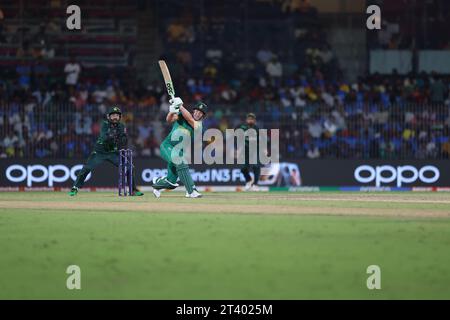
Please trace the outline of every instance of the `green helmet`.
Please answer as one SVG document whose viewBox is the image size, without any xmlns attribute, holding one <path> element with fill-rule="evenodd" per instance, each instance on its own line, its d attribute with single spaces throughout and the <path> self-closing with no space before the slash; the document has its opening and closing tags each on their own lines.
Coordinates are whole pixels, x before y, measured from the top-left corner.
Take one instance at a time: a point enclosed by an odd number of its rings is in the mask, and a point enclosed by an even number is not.
<svg viewBox="0 0 450 320">
<path fill-rule="evenodd" d="M 108 116 L 110 116 L 112 114 L 117 114 L 122 115 L 121 109 L 119 107 L 115 106 L 113 108 L 112 106 L 108 112 Z"/>
<path fill-rule="evenodd" d="M 206 115 L 208 111 L 208 107 L 205 103 L 201 102 L 199 102 L 194 106 L 193 110 L 198 110 L 202 112 L 203 112 L 204 115 Z"/>
<path fill-rule="evenodd" d="M 256 115 L 253 113 L 248 113 L 246 117 L 247 118 L 252 118 L 256 120 Z"/>
</svg>

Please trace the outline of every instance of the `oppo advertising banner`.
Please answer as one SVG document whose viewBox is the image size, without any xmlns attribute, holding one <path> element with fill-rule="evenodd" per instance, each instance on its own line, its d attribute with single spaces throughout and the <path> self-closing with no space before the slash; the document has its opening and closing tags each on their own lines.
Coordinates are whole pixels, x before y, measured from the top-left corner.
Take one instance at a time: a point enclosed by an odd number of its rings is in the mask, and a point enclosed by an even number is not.
<svg viewBox="0 0 450 320">
<path fill-rule="evenodd" d="M 317 160 L 298 161 L 302 177 L 302 184 L 305 186 L 345 186 L 390 187 L 450 187 L 450 161 L 446 160 L 433 161 L 421 160 Z"/>
<path fill-rule="evenodd" d="M 357 160 L 290 160 L 263 168 L 260 185 L 281 187 L 290 186 L 294 187 L 305 186 L 354 186 L 377 187 L 450 187 L 450 161 L 429 161 L 413 160 L 409 161 Z M 77 173 L 82 167 L 83 161 L 71 160 L 23 160 L 5 159 L 0 161 L 0 187 L 70 187 L 73 183 Z M 197 185 L 202 186 L 214 185 L 219 186 L 241 185 L 245 182 L 238 165 L 196 165 L 190 170 Z M 139 159 L 134 161 L 137 185 L 149 185 L 153 177 L 166 175 L 166 164 L 161 160 L 151 160 Z M 107 162 L 95 169 L 86 182 L 85 187 L 117 187 L 118 175 L 118 169 Z"/>
</svg>

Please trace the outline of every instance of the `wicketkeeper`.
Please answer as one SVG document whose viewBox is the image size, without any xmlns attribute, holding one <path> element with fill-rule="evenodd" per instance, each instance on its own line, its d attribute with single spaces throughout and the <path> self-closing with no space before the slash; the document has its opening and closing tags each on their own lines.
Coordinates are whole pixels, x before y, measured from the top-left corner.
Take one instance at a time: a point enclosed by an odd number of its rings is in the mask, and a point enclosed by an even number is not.
<svg viewBox="0 0 450 320">
<path fill-rule="evenodd" d="M 161 194 L 161 190 L 168 189 L 174 189 L 179 186 L 177 182 L 178 177 L 186 189 L 186 198 L 198 198 L 202 196 L 197 190 L 190 174 L 188 164 L 180 161 L 180 159 L 187 155 L 180 154 L 176 152 L 172 152 L 177 145 L 181 142 L 180 136 L 184 136 L 184 138 L 192 139 L 194 134 L 194 129 L 201 133 L 202 127 L 202 121 L 205 117 L 207 113 L 207 105 L 201 102 L 198 103 L 194 106 L 192 115 L 183 105 L 183 101 L 177 97 L 170 100 L 170 109 L 165 120 L 172 125 L 172 129 L 168 136 L 165 138 L 160 146 L 160 152 L 162 157 L 167 163 L 168 175 L 165 177 L 154 177 L 152 186 L 155 197 L 159 198 Z M 178 157 L 177 161 L 174 157 Z"/>
<path fill-rule="evenodd" d="M 118 168 L 119 164 L 119 150 L 127 146 L 127 137 L 124 124 L 120 122 L 122 113 L 119 107 L 112 107 L 107 115 L 107 120 L 102 121 L 100 134 L 95 145 L 94 150 L 90 155 L 87 162 L 79 172 L 74 185 L 69 193 L 70 196 L 75 196 L 78 192 L 79 189 L 83 187 L 86 178 L 90 172 L 94 170 L 94 168 L 106 161 L 111 163 Z M 141 196 L 144 194 L 136 188 L 135 182 L 136 180 L 133 175 L 133 191 L 132 196 Z"/>
</svg>

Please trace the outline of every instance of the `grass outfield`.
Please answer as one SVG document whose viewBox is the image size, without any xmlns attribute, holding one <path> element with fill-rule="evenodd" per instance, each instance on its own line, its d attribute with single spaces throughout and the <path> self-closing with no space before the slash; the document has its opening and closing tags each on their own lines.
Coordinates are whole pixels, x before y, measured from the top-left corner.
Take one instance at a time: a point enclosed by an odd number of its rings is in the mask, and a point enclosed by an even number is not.
<svg viewBox="0 0 450 320">
<path fill-rule="evenodd" d="M 31 192 L 13 193 L 0 193 L 0 299 L 30 298 L 51 299 L 324 299 L 450 299 L 450 194 L 382 193 L 377 194 L 335 193 L 306 194 L 302 193 L 207 193 L 203 199 L 185 199 L 182 193 L 168 193 L 158 200 L 149 193 L 139 198 L 120 198 L 113 194 L 80 192 L 74 199 L 60 192 Z M 66 267 L 74 264 L 81 267 L 81 290 L 67 290 L 66 285 Z M 368 265 L 380 265 L 382 290 L 367 290 Z"/>
</svg>

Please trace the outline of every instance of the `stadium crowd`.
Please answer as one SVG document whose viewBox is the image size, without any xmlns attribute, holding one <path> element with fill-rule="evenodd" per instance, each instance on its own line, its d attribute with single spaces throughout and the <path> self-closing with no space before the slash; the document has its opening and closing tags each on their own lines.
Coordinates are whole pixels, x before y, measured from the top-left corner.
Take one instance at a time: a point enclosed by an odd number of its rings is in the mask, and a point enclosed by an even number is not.
<svg viewBox="0 0 450 320">
<path fill-rule="evenodd" d="M 189 78 L 176 82 L 177 89 L 188 105 L 197 100 L 206 100 L 212 110 L 205 121 L 204 128 L 215 127 L 222 129 L 236 127 L 247 111 L 255 112 L 262 128 L 280 128 L 282 153 L 293 157 L 324 158 L 392 158 L 412 156 L 418 158 L 448 158 L 449 152 L 450 99 L 449 94 L 450 79 L 431 75 L 381 77 L 376 75 L 362 79 L 353 84 L 342 81 L 327 81 L 321 72 L 317 70 L 310 74 L 300 74 L 294 77 L 274 77 L 268 72 L 260 77 L 246 80 L 235 79 L 225 82 L 219 77 Z M 163 123 L 164 114 L 168 111 L 167 96 L 161 83 L 155 83 L 146 87 L 136 82 L 129 82 L 113 76 L 101 82 L 92 83 L 81 76 L 77 83 L 71 83 L 75 68 L 66 68 L 66 85 L 60 85 L 58 81 L 48 86 L 42 85 L 34 86 L 32 67 L 18 66 L 13 79 L 7 80 L 3 78 L 0 83 L 0 157 L 82 157 L 87 156 L 99 130 L 99 122 L 110 105 L 120 105 L 124 112 L 124 120 L 128 125 L 133 144 L 142 156 L 158 156 L 158 144 L 167 128 Z"/>
<path fill-rule="evenodd" d="M 259 127 L 280 129 L 281 156 L 285 158 L 410 158 L 429 159 L 448 158 L 450 154 L 449 128 L 450 124 L 450 78 L 434 74 L 418 74 L 382 76 L 377 74 L 363 77 L 354 82 L 347 82 L 341 73 L 336 59 L 317 20 L 315 10 L 305 1 L 279 1 L 276 8 L 281 19 L 292 26 L 295 41 L 285 42 L 283 36 L 285 29 L 281 22 L 268 29 L 277 43 L 267 43 L 260 31 L 268 26 L 265 21 L 251 24 L 253 40 L 249 39 L 245 48 L 234 39 L 241 28 L 240 24 L 225 28 L 224 20 L 214 14 L 210 19 L 200 18 L 202 23 L 193 23 L 193 17 L 186 12 L 162 25 L 161 33 L 167 36 L 164 58 L 168 61 L 178 94 L 189 105 L 198 100 L 207 102 L 211 110 L 204 124 L 204 128 L 236 128 L 247 112 L 257 113 Z M 99 130 L 99 124 L 109 106 L 116 105 L 121 107 L 132 145 L 141 157 L 155 157 L 159 156 L 159 143 L 169 128 L 164 124 L 165 114 L 168 110 L 168 99 L 161 80 L 145 84 L 136 78 L 134 68 L 102 69 L 85 68 L 83 62 L 73 57 L 59 68 L 49 67 L 50 56 L 41 55 L 33 60 L 20 59 L 13 67 L 0 68 L 0 157 L 81 158 L 88 156 Z M 274 3 L 261 1 L 259 16 L 263 16 L 266 11 L 273 15 Z M 162 11 L 171 9 L 163 6 Z"/>
</svg>

